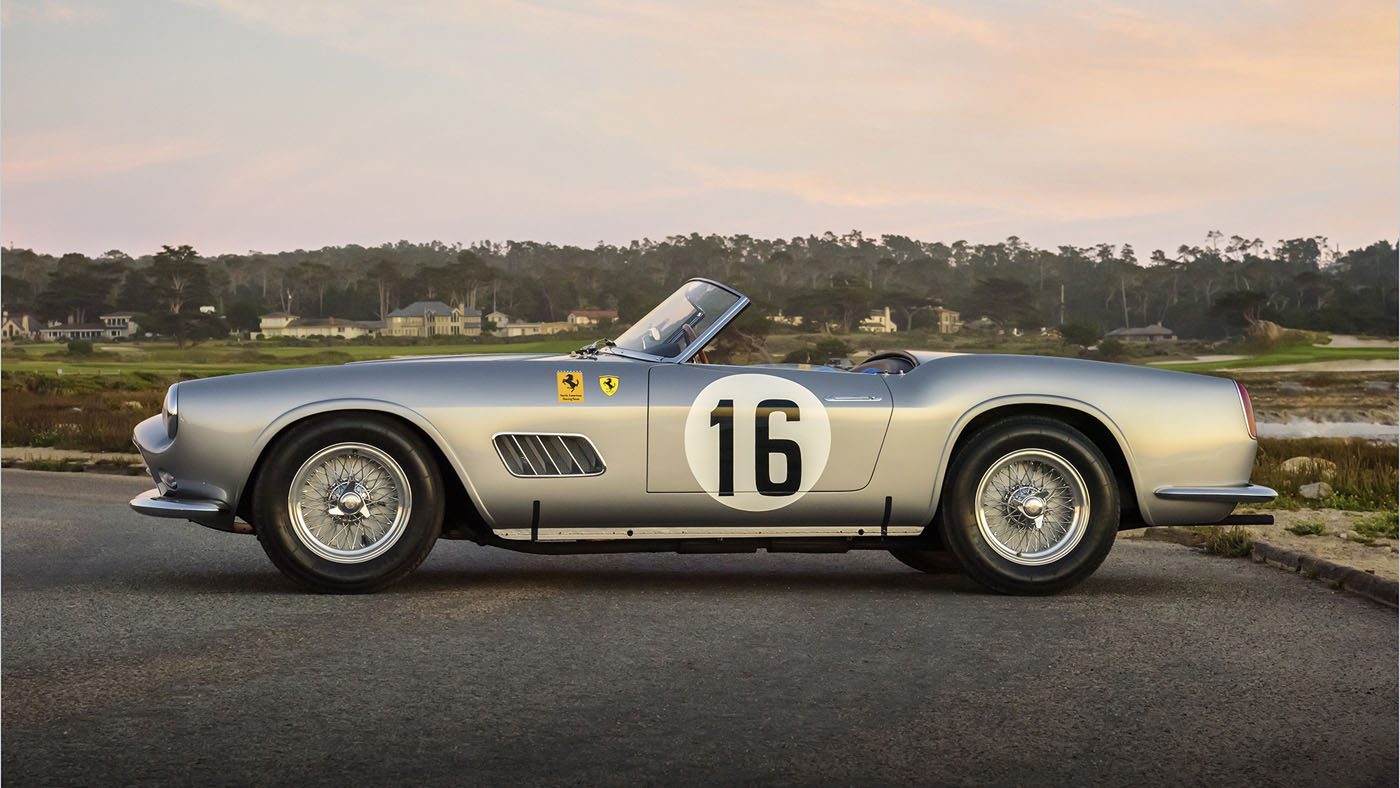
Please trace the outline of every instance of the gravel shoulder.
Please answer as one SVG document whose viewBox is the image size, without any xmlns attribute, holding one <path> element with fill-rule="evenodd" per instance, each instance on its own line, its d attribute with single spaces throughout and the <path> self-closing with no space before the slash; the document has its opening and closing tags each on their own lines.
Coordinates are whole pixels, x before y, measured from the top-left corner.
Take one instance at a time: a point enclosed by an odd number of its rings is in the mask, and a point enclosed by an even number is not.
<svg viewBox="0 0 1400 788">
<path fill-rule="evenodd" d="M 1371 573 L 1388 580 L 1400 580 L 1400 557 L 1397 553 L 1397 540 L 1385 538 L 1362 540 L 1356 532 L 1357 522 L 1373 514 L 1341 511 L 1333 509 L 1274 511 L 1275 526 L 1251 526 L 1247 529 L 1254 539 Z M 1286 529 L 1301 523 L 1320 523 L 1326 529 L 1323 534 L 1301 536 Z"/>
</svg>

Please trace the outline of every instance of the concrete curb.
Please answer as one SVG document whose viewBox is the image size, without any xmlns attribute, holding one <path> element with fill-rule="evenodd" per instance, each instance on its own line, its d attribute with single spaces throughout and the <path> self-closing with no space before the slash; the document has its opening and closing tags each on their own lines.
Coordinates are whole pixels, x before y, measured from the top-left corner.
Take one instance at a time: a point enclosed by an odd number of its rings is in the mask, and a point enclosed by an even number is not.
<svg viewBox="0 0 1400 788">
<path fill-rule="evenodd" d="M 1342 590 L 1392 608 L 1400 608 L 1400 584 L 1352 567 L 1348 567 L 1320 558 L 1260 541 L 1252 541 L 1250 557 L 1254 562 L 1267 564 L 1322 583 L 1332 588 Z M 1149 527 L 1144 530 L 1144 539 L 1173 543 L 1198 549 L 1204 542 L 1204 538 L 1193 532 L 1178 527 Z"/>
<path fill-rule="evenodd" d="M 1259 563 L 1265 563 L 1303 576 L 1392 608 L 1400 607 L 1400 583 L 1384 579 L 1370 573 L 1302 553 L 1261 542 L 1254 541 L 1251 550 L 1251 559 Z"/>
</svg>

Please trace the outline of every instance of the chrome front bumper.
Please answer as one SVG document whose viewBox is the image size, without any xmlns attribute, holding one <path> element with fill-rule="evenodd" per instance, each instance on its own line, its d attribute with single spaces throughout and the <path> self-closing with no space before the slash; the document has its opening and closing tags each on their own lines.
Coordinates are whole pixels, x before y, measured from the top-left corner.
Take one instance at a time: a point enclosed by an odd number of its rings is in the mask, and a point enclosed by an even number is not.
<svg viewBox="0 0 1400 788">
<path fill-rule="evenodd" d="M 1222 503 L 1264 503 L 1274 500 L 1277 496 L 1276 490 L 1259 485 L 1248 484 L 1225 487 L 1162 487 L 1154 491 L 1156 497 L 1168 500 Z"/>
<path fill-rule="evenodd" d="M 176 498 L 160 494 L 160 490 L 152 489 L 140 494 L 129 502 L 132 509 L 141 514 L 155 517 L 185 519 L 214 529 L 232 532 L 236 531 L 233 513 L 223 504 L 213 500 Z"/>
</svg>

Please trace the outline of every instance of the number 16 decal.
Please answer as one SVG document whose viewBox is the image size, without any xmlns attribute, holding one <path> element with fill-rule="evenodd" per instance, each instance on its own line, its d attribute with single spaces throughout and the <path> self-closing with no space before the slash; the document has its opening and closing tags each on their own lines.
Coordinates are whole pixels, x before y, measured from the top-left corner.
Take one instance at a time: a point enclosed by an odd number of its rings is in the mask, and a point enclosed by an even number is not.
<svg viewBox="0 0 1400 788">
<path fill-rule="evenodd" d="M 814 394 L 796 382 L 772 375 L 746 374 L 719 379 L 702 390 L 693 403 L 686 424 L 685 446 L 688 463 L 700 487 L 724 505 L 747 511 L 766 511 L 787 506 L 810 491 L 825 468 L 830 448 L 830 425 L 824 406 Z"/>
</svg>

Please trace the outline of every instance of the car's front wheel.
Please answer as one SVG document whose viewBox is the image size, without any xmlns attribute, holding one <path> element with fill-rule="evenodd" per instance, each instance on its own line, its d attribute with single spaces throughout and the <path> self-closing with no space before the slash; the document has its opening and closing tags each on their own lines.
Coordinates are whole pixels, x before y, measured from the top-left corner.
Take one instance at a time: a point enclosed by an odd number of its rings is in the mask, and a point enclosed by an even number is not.
<svg viewBox="0 0 1400 788">
<path fill-rule="evenodd" d="M 388 419 L 358 414 L 314 420 L 278 440 L 256 482 L 254 505 L 257 537 L 272 561 L 284 574 L 315 591 L 337 593 L 361 593 L 377 590 L 407 575 L 425 559 L 439 535 L 443 518 L 442 480 L 424 441 Z"/>
<path fill-rule="evenodd" d="M 995 591 L 1012 594 L 1048 594 L 1062 591 L 1082 581 L 1100 565 L 1113 545 L 1120 518 L 1117 486 L 1110 465 L 1096 445 L 1072 426 L 1043 416 L 1010 417 L 979 432 L 958 453 L 944 490 L 939 516 L 946 544 L 970 577 Z"/>
</svg>

